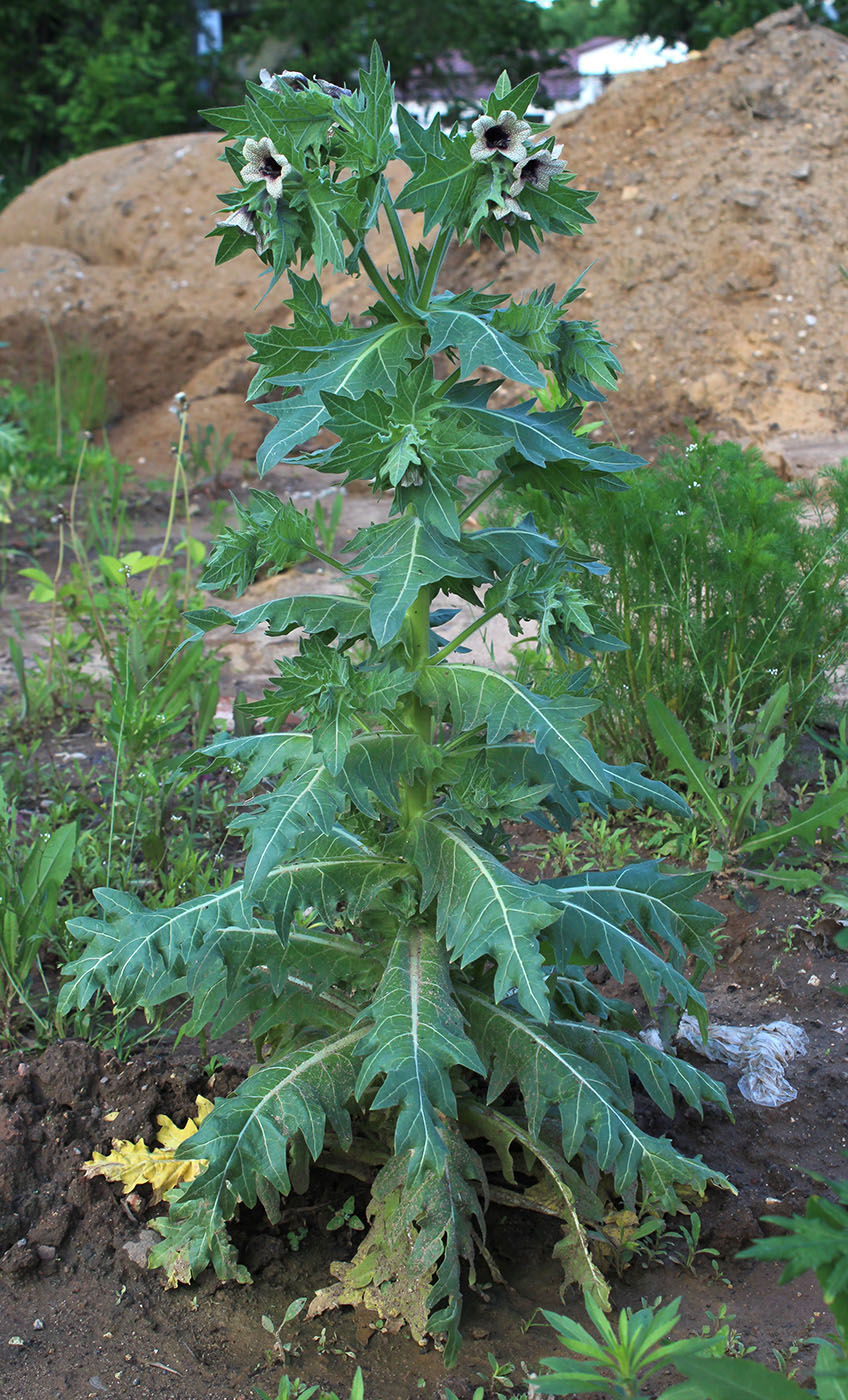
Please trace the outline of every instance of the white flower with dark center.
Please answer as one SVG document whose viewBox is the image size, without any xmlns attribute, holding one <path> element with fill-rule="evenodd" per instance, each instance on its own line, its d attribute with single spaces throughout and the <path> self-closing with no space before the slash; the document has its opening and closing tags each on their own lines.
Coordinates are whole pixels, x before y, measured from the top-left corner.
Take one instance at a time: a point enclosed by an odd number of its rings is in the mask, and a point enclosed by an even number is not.
<svg viewBox="0 0 848 1400">
<path fill-rule="evenodd" d="M 255 239 L 256 243 L 256 249 L 259 254 L 263 252 L 265 244 L 264 236 L 261 228 L 258 224 L 254 212 L 249 208 L 244 206 L 233 210 L 225 217 L 221 218 L 216 221 L 217 226 L 234 227 Z"/>
<path fill-rule="evenodd" d="M 516 165 L 514 182 L 510 188 L 510 194 L 516 196 L 525 185 L 543 191 L 547 190 L 552 178 L 566 169 L 566 163 L 558 158 L 563 146 L 557 145 L 552 152 L 545 150 L 530 152 Z"/>
<path fill-rule="evenodd" d="M 245 206 L 233 210 L 225 217 L 221 218 L 216 221 L 217 226 L 230 226 L 235 227 L 247 235 L 255 235 L 255 218 L 252 210 Z"/>
<path fill-rule="evenodd" d="M 531 214 L 520 207 L 516 200 L 509 195 L 505 195 L 503 204 L 495 207 L 493 211 L 495 219 L 500 221 L 510 217 L 529 221 L 531 218 Z"/>
<path fill-rule="evenodd" d="M 473 161 L 483 161 L 491 159 L 499 153 L 514 162 L 522 161 L 527 153 L 524 142 L 531 134 L 531 128 L 528 123 L 517 118 L 513 111 L 505 110 L 496 118 L 482 115 L 472 123 L 471 129 L 475 139 L 470 152 Z"/>
<path fill-rule="evenodd" d="M 277 201 L 281 198 L 283 182 L 292 168 L 286 158 L 274 150 L 271 138 L 262 136 L 258 141 L 248 137 L 244 142 L 243 153 L 246 162 L 240 173 L 241 179 L 246 183 L 264 180 L 269 196 Z"/>
</svg>

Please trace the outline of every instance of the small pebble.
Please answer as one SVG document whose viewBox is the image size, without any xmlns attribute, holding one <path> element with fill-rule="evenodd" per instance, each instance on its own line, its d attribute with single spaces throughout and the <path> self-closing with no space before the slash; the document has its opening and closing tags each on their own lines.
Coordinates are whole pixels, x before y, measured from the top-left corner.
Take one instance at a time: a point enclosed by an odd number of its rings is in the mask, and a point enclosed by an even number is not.
<svg viewBox="0 0 848 1400">
<path fill-rule="evenodd" d="M 44 1329 L 44 1321 L 40 1318 L 36 1318 L 33 1323 L 33 1330 L 39 1331 Z"/>
</svg>

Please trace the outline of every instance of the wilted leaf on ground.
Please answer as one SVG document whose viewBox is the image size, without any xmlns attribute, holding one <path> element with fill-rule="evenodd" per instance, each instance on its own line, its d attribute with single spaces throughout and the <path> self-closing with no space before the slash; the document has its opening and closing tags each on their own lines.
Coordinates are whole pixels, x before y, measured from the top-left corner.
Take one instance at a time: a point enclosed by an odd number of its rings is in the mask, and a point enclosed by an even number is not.
<svg viewBox="0 0 848 1400">
<path fill-rule="evenodd" d="M 157 1115 L 159 1145 L 150 1150 L 143 1140 L 113 1140 L 110 1153 L 104 1154 L 94 1151 L 90 1160 L 84 1163 L 83 1170 L 88 1179 L 100 1175 L 111 1181 L 122 1182 L 124 1195 L 144 1184 L 153 1186 L 153 1203 L 160 1201 L 167 1191 L 180 1184 L 194 1179 L 206 1166 L 205 1159 L 176 1160 L 174 1154 L 179 1145 L 196 1134 L 200 1125 L 213 1108 L 213 1103 L 199 1094 L 196 1099 L 197 1117 L 189 1119 L 181 1129 L 166 1115 Z"/>
</svg>

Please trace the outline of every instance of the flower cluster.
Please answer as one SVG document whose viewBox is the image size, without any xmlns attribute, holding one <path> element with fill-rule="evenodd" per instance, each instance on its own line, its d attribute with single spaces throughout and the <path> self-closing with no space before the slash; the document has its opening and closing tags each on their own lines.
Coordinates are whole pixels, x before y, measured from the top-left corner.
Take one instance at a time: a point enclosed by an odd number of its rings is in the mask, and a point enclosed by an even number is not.
<svg viewBox="0 0 848 1400">
<path fill-rule="evenodd" d="M 302 73 L 292 70 L 285 70 L 278 74 L 272 74 L 268 69 L 262 68 L 260 72 L 260 83 L 263 88 L 270 91 L 282 91 L 286 87 L 299 91 L 305 90 L 308 86 L 310 80 Z M 345 87 L 314 76 L 311 81 L 324 93 L 334 98 L 351 95 L 351 90 Z"/>
<path fill-rule="evenodd" d="M 527 140 L 532 134 L 532 126 L 509 109 L 495 117 L 484 115 L 476 119 L 471 128 L 474 140 L 470 150 L 471 159 L 476 162 L 508 161 L 513 163 L 512 180 L 506 193 L 501 189 L 495 194 L 493 214 L 497 220 L 514 219 L 530 220 L 530 213 L 521 208 L 517 198 L 525 186 L 543 191 L 547 190 L 552 177 L 566 169 L 565 162 L 558 158 L 563 147 L 556 145 L 552 151 L 528 147 Z"/>
</svg>

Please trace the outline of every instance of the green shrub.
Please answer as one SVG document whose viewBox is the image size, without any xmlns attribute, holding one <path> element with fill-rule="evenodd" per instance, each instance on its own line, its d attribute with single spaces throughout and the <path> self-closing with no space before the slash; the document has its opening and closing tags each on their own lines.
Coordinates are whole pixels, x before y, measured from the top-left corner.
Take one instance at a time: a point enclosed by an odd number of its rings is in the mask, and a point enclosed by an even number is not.
<svg viewBox="0 0 848 1400">
<path fill-rule="evenodd" d="M 540 529 L 563 528 L 567 541 L 599 557 L 610 569 L 597 591 L 627 650 L 606 652 L 592 664 L 600 707 L 589 723 L 594 739 L 622 759 L 654 751 L 645 708 L 647 694 L 658 696 L 684 726 L 697 753 L 710 758 L 718 752 L 733 755 L 740 730 L 784 683 L 789 687 L 784 725 L 791 740 L 825 694 L 834 670 L 848 658 L 848 533 L 848 465 L 825 474 L 818 486 L 785 484 L 754 449 L 695 435 L 690 444 L 673 443 L 660 453 L 655 466 L 636 472 L 631 492 L 603 496 L 574 495 L 563 519 L 553 513 L 549 500 L 539 492 L 530 502 Z"/>
</svg>

